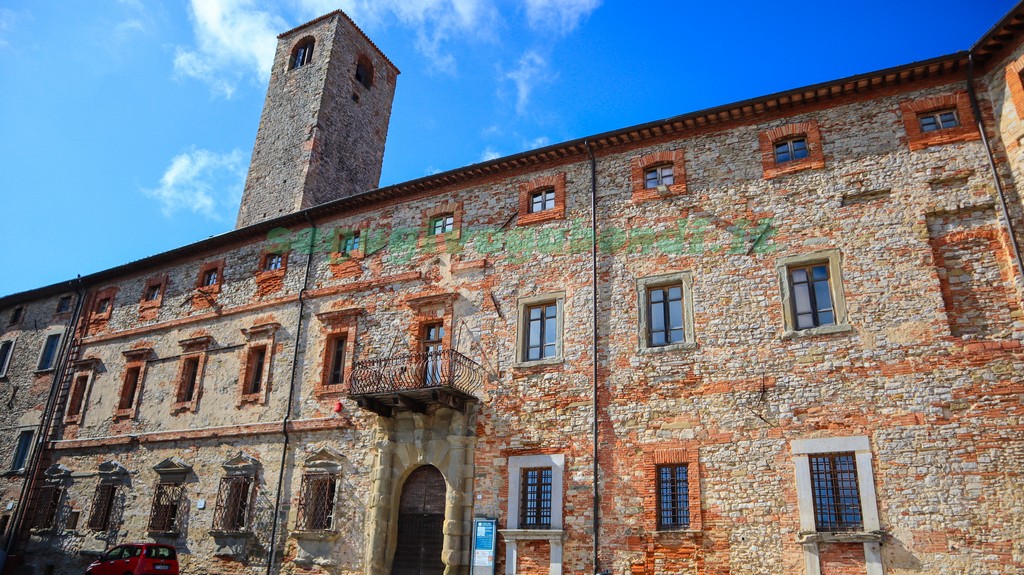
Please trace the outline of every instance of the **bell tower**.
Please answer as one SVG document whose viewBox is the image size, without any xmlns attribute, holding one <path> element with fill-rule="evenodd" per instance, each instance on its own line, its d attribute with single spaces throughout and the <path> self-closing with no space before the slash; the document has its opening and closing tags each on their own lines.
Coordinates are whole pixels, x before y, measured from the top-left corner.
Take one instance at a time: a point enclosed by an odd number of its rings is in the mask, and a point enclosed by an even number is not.
<svg viewBox="0 0 1024 575">
<path fill-rule="evenodd" d="M 345 13 L 337 10 L 280 35 L 267 92 L 236 224 L 239 228 L 378 187 L 396 81 L 399 71 Z"/>
</svg>

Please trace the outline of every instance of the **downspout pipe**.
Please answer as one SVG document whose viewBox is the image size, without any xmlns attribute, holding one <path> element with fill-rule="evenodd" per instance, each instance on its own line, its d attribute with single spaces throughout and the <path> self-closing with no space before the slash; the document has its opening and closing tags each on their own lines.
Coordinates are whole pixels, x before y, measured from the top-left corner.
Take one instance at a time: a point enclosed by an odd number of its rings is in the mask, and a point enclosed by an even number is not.
<svg viewBox="0 0 1024 575">
<path fill-rule="evenodd" d="M 296 372 L 301 373 L 301 368 L 298 364 L 298 356 L 302 330 L 305 299 L 311 267 L 314 255 L 313 250 L 317 228 L 307 210 L 304 215 L 309 226 L 309 238 L 307 259 L 301 288 L 298 297 L 298 316 L 293 349 L 292 368 L 289 383 L 289 390 L 286 408 L 282 422 L 282 430 L 283 440 L 274 505 L 274 519 L 270 539 L 270 547 L 266 571 L 267 575 L 272 575 L 276 556 L 277 547 L 278 525 L 287 519 L 280 518 L 284 476 L 290 441 L 288 428 L 294 403 Z"/>
<path fill-rule="evenodd" d="M 81 278 L 69 281 L 69 288 L 76 293 L 76 301 L 74 311 L 63 336 L 61 347 L 54 361 L 57 367 L 54 371 L 53 378 L 42 417 L 39 424 L 33 446 L 26 465 L 17 507 L 9 529 L 9 534 L 0 563 L 0 573 L 5 569 L 7 558 L 15 548 L 29 504 L 29 495 L 37 477 L 42 454 L 52 428 L 60 389 L 68 367 L 68 355 L 73 346 L 73 340 L 77 334 L 79 320 L 83 307 L 84 297 Z"/>
<path fill-rule="evenodd" d="M 596 161 L 589 140 L 583 141 L 589 157 L 590 177 L 591 225 L 592 305 L 592 334 L 593 426 L 592 432 L 593 486 L 593 562 L 595 574 L 600 574 L 599 563 L 599 530 L 600 524 L 599 513 L 600 509 L 599 470 L 599 452 L 598 395 L 599 391 L 598 374 L 598 274 L 597 263 L 598 259 L 597 246 L 597 207 Z"/>
<path fill-rule="evenodd" d="M 1019 278 L 1024 282 L 1024 263 L 1011 217 L 1009 212 L 1004 190 L 998 173 L 993 154 L 985 129 L 983 118 L 974 85 L 974 59 L 973 52 L 968 52 L 968 67 L 967 90 L 975 119 L 987 156 L 989 166 L 999 200 L 1001 213 L 1010 239 L 1011 248 L 1016 265 Z"/>
</svg>

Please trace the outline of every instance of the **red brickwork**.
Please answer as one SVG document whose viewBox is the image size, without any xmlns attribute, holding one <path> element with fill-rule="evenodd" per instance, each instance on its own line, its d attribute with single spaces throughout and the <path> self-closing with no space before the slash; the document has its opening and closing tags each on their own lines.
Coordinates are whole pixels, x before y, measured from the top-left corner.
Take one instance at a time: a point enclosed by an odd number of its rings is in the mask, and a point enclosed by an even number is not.
<svg viewBox="0 0 1024 575">
<path fill-rule="evenodd" d="M 917 100 L 904 100 L 900 102 L 900 108 L 910 150 L 919 150 L 932 146 L 950 143 L 971 141 L 981 139 L 967 92 L 961 91 Z M 918 115 L 947 109 L 956 110 L 960 124 L 958 127 L 941 129 L 929 132 L 922 132 Z"/>
<path fill-rule="evenodd" d="M 784 175 L 810 169 L 819 169 L 825 167 L 825 161 L 822 147 L 821 136 L 817 121 L 810 121 L 788 124 L 767 130 L 759 133 L 759 142 L 764 179 L 771 179 Z M 775 144 L 787 139 L 803 137 L 806 142 L 808 153 L 807 157 L 780 163 L 776 162 Z"/>
<path fill-rule="evenodd" d="M 517 220 L 517 225 L 528 225 L 551 220 L 564 219 L 565 215 L 565 189 L 566 179 L 565 172 L 534 179 L 520 184 L 519 189 L 519 210 Z M 531 213 L 530 208 L 532 193 L 551 188 L 554 192 L 554 208 Z"/>
<path fill-rule="evenodd" d="M 630 178 L 633 202 L 638 203 L 670 196 L 680 195 L 686 193 L 687 185 L 685 163 L 685 152 L 683 149 L 655 152 L 630 159 Z M 646 188 L 646 181 L 645 174 L 646 170 L 661 166 L 673 166 L 673 184 L 668 186 L 663 191 L 656 188 Z"/>
</svg>

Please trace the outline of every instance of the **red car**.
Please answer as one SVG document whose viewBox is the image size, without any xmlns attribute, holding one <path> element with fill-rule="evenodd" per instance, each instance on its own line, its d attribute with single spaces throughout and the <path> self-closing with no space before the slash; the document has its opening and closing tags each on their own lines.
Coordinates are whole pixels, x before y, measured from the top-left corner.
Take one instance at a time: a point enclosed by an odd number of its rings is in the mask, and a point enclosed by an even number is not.
<svg viewBox="0 0 1024 575">
<path fill-rule="evenodd" d="M 148 543 L 118 545 L 88 566 L 86 575 L 179 575 L 179 567 L 174 546 Z"/>
</svg>

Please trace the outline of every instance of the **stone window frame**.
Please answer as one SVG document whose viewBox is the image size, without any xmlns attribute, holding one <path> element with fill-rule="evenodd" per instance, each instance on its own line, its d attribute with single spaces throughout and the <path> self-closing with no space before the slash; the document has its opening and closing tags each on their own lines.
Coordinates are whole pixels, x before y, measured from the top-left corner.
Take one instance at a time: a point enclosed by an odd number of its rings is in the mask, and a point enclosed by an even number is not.
<svg viewBox="0 0 1024 575">
<path fill-rule="evenodd" d="M 970 102 L 969 96 L 964 90 L 951 93 L 914 100 L 904 100 L 900 102 L 900 111 L 907 138 L 908 145 L 911 151 L 921 150 L 933 146 L 957 142 L 964 142 L 982 139 L 977 127 L 976 120 Z M 960 126 L 925 132 L 921 130 L 919 116 L 932 113 L 949 109 L 956 110 Z"/>
<path fill-rule="evenodd" d="M 171 413 L 194 412 L 198 411 L 198 403 L 202 394 L 204 374 L 210 348 L 214 338 L 208 336 L 200 336 L 179 341 L 182 350 L 175 379 L 175 398 L 172 404 Z M 198 361 L 197 368 L 195 386 L 193 390 L 191 399 L 185 399 L 184 394 L 188 372 L 187 365 L 190 360 Z"/>
<path fill-rule="evenodd" d="M 316 44 L 316 38 L 312 35 L 307 35 L 296 41 L 289 53 L 287 64 L 287 70 L 290 71 L 302 68 L 306 66 L 312 62 Z M 298 60 L 300 50 L 304 50 L 301 61 Z"/>
<path fill-rule="evenodd" d="M 0 378 L 6 378 L 8 374 L 9 368 L 13 360 L 15 348 L 18 340 L 17 336 L 12 338 L 0 340 L 0 348 L 5 344 L 9 344 L 7 355 L 0 364 Z"/>
<path fill-rule="evenodd" d="M 31 512 L 27 518 L 30 531 L 34 533 L 55 531 L 59 529 L 57 522 L 71 476 L 71 470 L 60 464 L 53 464 L 44 471 L 44 481 L 30 502 L 30 508 Z M 40 492 L 49 492 L 49 501 L 45 509 L 46 513 L 44 516 L 40 507 L 45 498 Z"/>
<path fill-rule="evenodd" d="M 43 333 L 43 343 L 40 347 L 35 364 L 36 368 L 34 373 L 38 374 L 51 372 L 55 370 L 61 358 L 61 349 L 64 338 L 64 329 L 59 327 L 52 327 Z M 47 345 L 55 335 L 57 338 L 52 357 L 50 358 L 49 365 L 43 366 L 43 360 L 46 353 Z"/>
<path fill-rule="evenodd" d="M 440 248 L 451 243 L 456 243 L 461 239 L 464 209 L 462 201 L 449 200 L 442 202 L 423 212 L 422 221 L 417 244 L 421 248 Z M 433 219 L 450 213 L 453 217 L 452 230 L 441 234 L 431 234 L 430 224 Z"/>
<path fill-rule="evenodd" d="M 222 464 L 224 473 L 218 485 L 213 523 L 209 531 L 213 536 L 224 535 L 243 535 L 252 533 L 253 508 L 257 499 L 257 493 L 259 489 L 259 477 L 260 465 L 259 461 L 243 452 L 239 452 L 238 454 Z M 240 529 L 224 529 L 224 525 L 217 525 L 221 508 L 222 499 L 230 489 L 230 483 L 240 478 L 248 483 L 248 499 L 243 512 L 242 525 Z"/>
<path fill-rule="evenodd" d="M 805 563 L 805 574 L 810 575 L 821 575 L 818 543 L 863 543 L 867 575 L 882 575 L 882 563 L 880 550 L 881 532 L 873 472 L 870 440 L 868 436 L 838 436 L 791 440 L 790 445 L 794 471 L 800 529 L 797 540 L 803 547 Z M 858 490 L 860 499 L 863 530 L 858 532 L 819 532 L 816 527 L 813 490 L 809 460 L 811 455 L 854 452 L 857 471 Z"/>
<path fill-rule="evenodd" d="M 339 453 L 327 447 L 323 447 L 308 455 L 304 463 L 299 486 L 299 503 L 296 507 L 296 513 L 292 535 L 301 538 L 316 538 L 324 536 L 329 538 L 340 533 L 338 526 L 343 458 Z M 306 478 L 311 475 L 329 476 L 335 483 L 334 500 L 329 504 L 333 508 L 332 523 L 327 529 L 307 529 L 302 515 L 304 493 Z"/>
<path fill-rule="evenodd" d="M 119 502 L 123 511 L 123 500 L 118 500 L 118 487 L 122 485 L 127 473 L 126 468 L 115 460 L 109 460 L 100 464 L 98 473 L 99 479 L 93 494 L 89 517 L 87 524 L 89 530 L 101 532 L 111 531 L 114 526 L 113 522 L 115 518 L 116 506 Z M 101 509 L 97 506 L 102 503 L 103 494 L 106 494 L 105 508 Z"/>
<path fill-rule="evenodd" d="M 842 252 L 838 249 L 826 249 L 807 253 L 781 257 L 776 260 L 776 271 L 780 283 L 783 317 L 783 339 L 814 336 L 853 331 L 849 321 L 842 270 Z M 800 330 L 796 329 L 789 277 L 789 268 L 826 263 L 829 271 L 829 284 L 836 323 Z"/>
<path fill-rule="evenodd" d="M 187 495 L 184 488 L 188 475 L 192 472 L 192 468 L 177 456 L 162 460 L 152 468 L 158 477 L 153 493 L 153 498 L 150 508 L 150 514 L 147 523 L 147 532 L 151 535 L 177 535 L 181 534 L 184 514 L 187 510 Z M 157 509 L 158 496 L 162 486 L 178 487 L 177 511 L 171 530 L 155 530 L 153 524 Z"/>
<path fill-rule="evenodd" d="M 348 227 L 337 227 L 332 230 L 330 261 L 331 265 L 337 265 L 349 260 L 361 260 L 365 258 L 366 252 L 367 231 L 370 224 L 369 220 L 363 220 L 354 226 Z M 344 252 L 344 246 L 346 239 L 358 235 L 359 237 L 359 247 L 349 252 Z"/>
<path fill-rule="evenodd" d="M 560 452 L 550 454 L 527 454 L 508 457 L 508 485 L 506 521 L 506 529 L 499 530 L 506 543 L 506 575 L 514 575 L 518 561 L 518 542 L 547 540 L 550 545 L 549 574 L 554 575 L 561 575 L 562 571 L 564 529 L 563 531 L 565 455 Z M 549 529 L 521 529 L 519 525 L 522 470 L 531 468 L 552 468 L 552 492 L 551 523 Z"/>
<path fill-rule="evenodd" d="M 519 196 L 517 222 L 517 226 L 525 226 L 553 220 L 560 220 L 565 219 L 566 199 L 566 175 L 563 171 L 556 174 L 535 178 L 519 184 Z M 547 190 L 554 190 L 554 204 L 552 208 L 534 212 L 530 211 L 533 194 Z"/>
<path fill-rule="evenodd" d="M 642 457 L 643 479 L 638 487 L 644 501 L 642 517 L 644 526 L 653 533 L 700 533 L 703 529 L 701 494 L 701 477 L 699 461 L 699 450 L 696 444 L 685 442 L 674 442 L 670 444 L 649 445 L 644 447 Z M 667 529 L 659 528 L 658 513 L 658 468 L 665 465 L 687 465 L 687 485 L 689 504 L 689 527 Z"/>
<path fill-rule="evenodd" d="M 353 368 L 359 315 L 363 312 L 362 308 L 345 308 L 316 314 L 320 323 L 321 343 L 323 347 L 321 351 L 321 372 L 314 389 L 314 395 L 318 397 L 329 397 L 340 396 L 347 393 L 349 379 Z M 342 383 L 338 385 L 328 384 L 333 366 L 333 342 L 343 337 L 345 340 L 345 352 Z"/>
<path fill-rule="evenodd" d="M 768 180 L 806 170 L 825 168 L 825 161 L 820 130 L 817 120 L 811 119 L 806 121 L 792 123 L 765 130 L 759 133 L 759 143 L 761 155 L 763 172 L 763 179 Z M 805 139 L 808 152 L 808 157 L 782 162 L 776 162 L 775 144 L 801 138 Z"/>
<path fill-rule="evenodd" d="M 515 360 L 513 366 L 517 368 L 560 364 L 564 362 L 564 322 L 565 324 L 564 309 L 565 291 L 558 291 L 534 296 L 522 297 L 517 300 L 517 319 Z M 556 327 L 558 334 L 556 341 L 556 353 L 554 357 L 532 360 L 526 359 L 526 350 L 529 336 L 528 315 L 528 309 L 539 305 L 555 303 L 557 307 L 557 316 Z"/>
<path fill-rule="evenodd" d="M 685 270 L 652 276 L 641 277 L 636 280 L 638 304 L 638 348 L 641 353 L 658 353 L 696 348 L 694 328 L 693 309 L 693 293 L 692 289 L 693 279 L 692 271 Z M 650 345 L 648 336 L 649 316 L 649 308 L 648 293 L 651 288 L 664 287 L 678 285 L 682 286 L 683 308 L 683 341 L 659 346 Z"/>
<path fill-rule="evenodd" d="M 121 381 L 121 385 L 115 406 L 114 421 L 122 419 L 136 419 L 143 392 L 145 378 L 149 359 L 152 353 L 152 348 L 139 348 L 121 352 L 126 361 Z M 137 368 L 139 370 L 134 392 L 130 406 L 124 408 L 126 393 L 128 389 L 128 377 L 132 370 Z"/>
<path fill-rule="evenodd" d="M 685 194 L 687 190 L 687 180 L 685 168 L 685 149 L 680 149 L 653 152 L 637 157 L 633 157 L 630 161 L 631 187 L 631 201 L 637 203 Z M 673 184 L 666 186 L 662 185 L 654 188 L 646 188 L 646 170 L 662 166 L 673 166 Z"/>
<path fill-rule="evenodd" d="M 280 323 L 267 323 L 240 330 L 247 341 L 242 350 L 238 383 L 236 408 L 248 404 L 264 405 L 267 401 L 272 383 L 272 367 L 275 349 L 275 333 L 280 327 Z M 260 389 L 253 393 L 245 393 L 252 374 L 250 360 L 254 351 L 261 347 L 265 348 L 265 354 L 262 368 Z"/>
<path fill-rule="evenodd" d="M 87 409 L 89 396 L 96 376 L 99 360 L 95 358 L 87 358 L 73 363 L 71 383 L 63 420 L 65 424 L 81 425 Z M 85 377 L 85 382 L 82 389 L 77 413 L 72 413 L 71 409 L 74 404 L 74 397 L 77 391 L 78 382 Z"/>
</svg>

